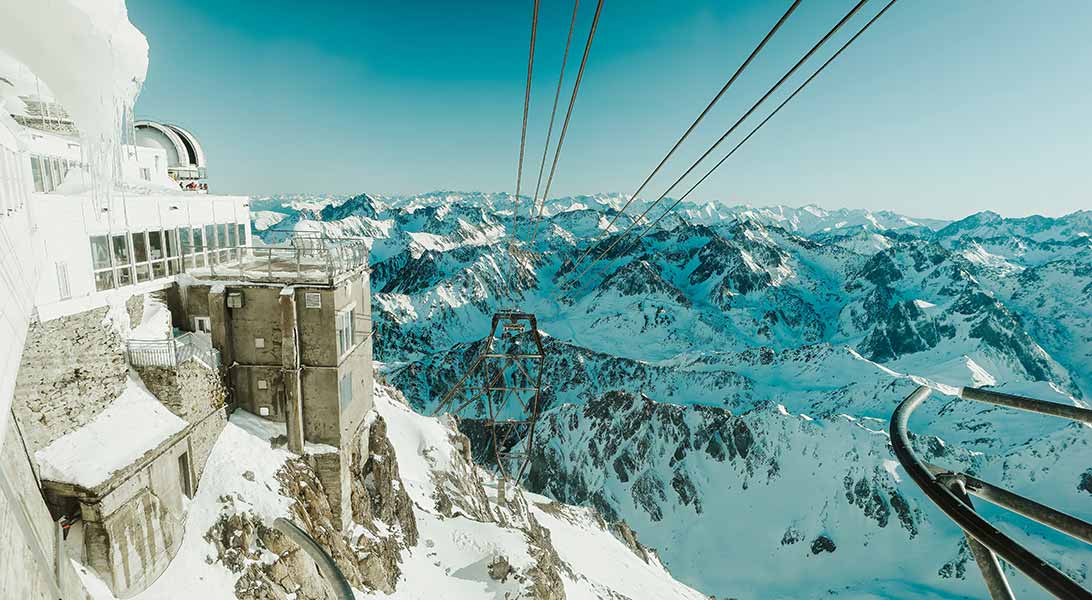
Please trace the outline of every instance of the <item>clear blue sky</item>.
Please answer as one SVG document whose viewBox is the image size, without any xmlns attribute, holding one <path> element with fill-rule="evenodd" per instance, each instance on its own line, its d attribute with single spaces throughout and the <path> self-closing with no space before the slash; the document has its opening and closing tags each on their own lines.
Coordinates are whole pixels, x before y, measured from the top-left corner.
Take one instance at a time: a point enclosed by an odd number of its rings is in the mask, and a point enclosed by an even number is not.
<svg viewBox="0 0 1092 600">
<path fill-rule="evenodd" d="M 218 0 L 129 0 L 130 19 L 147 35 L 151 48 L 149 76 L 136 110 L 139 116 L 178 122 L 193 130 L 207 147 L 211 185 L 219 191 L 259 194 L 280 192 L 413 193 L 435 190 L 513 191 L 514 187 L 531 1 L 310 2 Z M 737 203 L 882 208 L 917 216 L 954 217 L 989 208 L 1006 215 L 1057 214 L 1092 207 L 1092 45 L 1092 3 L 1085 0 L 902 0 L 700 188 L 693 198 Z M 789 4 L 786 0 L 607 0 L 551 196 L 611 191 L 630 194 Z M 852 5 L 852 0 L 805 0 L 799 10 L 692 137 L 687 148 L 644 195 L 658 194 Z M 525 180 L 535 177 L 571 6 L 570 0 L 543 0 Z M 596 0 L 583 0 L 568 79 L 571 83 Z M 854 25 L 878 11 L 884 0 L 872 0 Z M 849 28 L 830 45 L 831 52 L 855 29 Z"/>
</svg>

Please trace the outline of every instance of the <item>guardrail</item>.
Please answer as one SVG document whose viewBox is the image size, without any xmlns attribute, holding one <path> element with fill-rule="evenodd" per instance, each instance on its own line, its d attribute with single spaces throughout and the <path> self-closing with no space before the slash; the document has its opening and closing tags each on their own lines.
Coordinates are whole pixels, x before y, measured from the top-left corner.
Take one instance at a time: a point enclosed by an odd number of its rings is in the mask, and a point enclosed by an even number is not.
<svg viewBox="0 0 1092 600">
<path fill-rule="evenodd" d="M 316 564 L 321 575 L 331 584 L 338 600 L 354 600 L 355 596 L 349 583 L 340 569 L 332 558 L 312 537 L 290 520 L 283 518 L 275 518 L 273 527 L 284 534 L 306 552 Z"/>
<path fill-rule="evenodd" d="M 157 340 L 127 340 L 127 354 L 130 366 L 139 367 L 163 367 L 174 368 L 188 360 L 195 359 L 201 362 L 211 369 L 220 369 L 220 352 L 213 347 L 208 336 L 191 333 L 187 333 L 171 339 Z"/>
<path fill-rule="evenodd" d="M 1092 595 L 1066 575 L 993 526 L 976 513 L 970 499 L 970 494 L 1092 545 L 1092 524 L 966 474 L 953 471 L 924 462 L 915 453 L 910 443 L 908 428 L 909 417 L 928 397 L 931 390 L 922 385 L 901 402 L 892 416 L 890 427 L 891 442 L 898 461 L 927 497 L 963 530 L 992 598 L 996 600 L 1009 600 L 1015 598 L 998 561 L 998 556 L 1018 569 L 1055 597 L 1067 600 L 1090 600 Z M 1092 424 L 1092 410 L 1056 403 L 973 388 L 962 388 L 959 395 L 965 399 Z"/>
<path fill-rule="evenodd" d="M 186 269 L 198 276 L 205 272 L 216 277 L 234 277 L 242 280 L 259 281 L 305 280 L 320 281 L 332 284 L 339 276 L 356 270 L 366 265 L 368 257 L 367 246 L 360 239 L 343 239 L 295 237 L 286 246 L 239 246 L 229 259 L 211 262 L 206 266 Z"/>
</svg>

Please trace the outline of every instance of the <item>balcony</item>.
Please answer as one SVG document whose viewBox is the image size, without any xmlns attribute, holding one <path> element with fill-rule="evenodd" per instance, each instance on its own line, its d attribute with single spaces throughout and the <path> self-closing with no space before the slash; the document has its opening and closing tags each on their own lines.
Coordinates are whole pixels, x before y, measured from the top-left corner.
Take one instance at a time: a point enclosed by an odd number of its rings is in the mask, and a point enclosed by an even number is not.
<svg viewBox="0 0 1092 600">
<path fill-rule="evenodd" d="M 227 258 L 215 262 L 211 260 L 204 266 L 185 269 L 196 278 L 224 279 L 263 283 L 305 283 L 333 285 L 345 276 L 358 271 L 367 265 L 368 251 L 363 240 L 356 238 L 335 238 L 301 235 L 296 235 L 283 246 L 241 246 Z"/>
</svg>

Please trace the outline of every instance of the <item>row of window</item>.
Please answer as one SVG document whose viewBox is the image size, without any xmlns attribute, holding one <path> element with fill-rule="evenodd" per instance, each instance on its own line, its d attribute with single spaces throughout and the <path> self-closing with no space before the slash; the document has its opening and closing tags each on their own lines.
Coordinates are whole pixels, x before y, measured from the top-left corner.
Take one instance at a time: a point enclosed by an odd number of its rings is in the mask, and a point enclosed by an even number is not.
<svg viewBox="0 0 1092 600">
<path fill-rule="evenodd" d="M 122 287 L 177 274 L 183 270 L 218 264 L 239 258 L 239 247 L 246 244 L 246 229 L 244 224 L 228 223 L 197 227 L 91 236 L 90 241 L 95 284 L 98 291 Z"/>
<path fill-rule="evenodd" d="M 80 166 L 80 162 L 55 157 L 31 155 L 31 168 L 35 191 L 45 193 L 54 191 L 63 181 L 69 170 Z"/>
<path fill-rule="evenodd" d="M 20 159 L 17 152 L 7 147 L 0 147 L 0 217 L 12 214 L 23 209 L 28 199 L 28 191 L 20 167 Z"/>
</svg>

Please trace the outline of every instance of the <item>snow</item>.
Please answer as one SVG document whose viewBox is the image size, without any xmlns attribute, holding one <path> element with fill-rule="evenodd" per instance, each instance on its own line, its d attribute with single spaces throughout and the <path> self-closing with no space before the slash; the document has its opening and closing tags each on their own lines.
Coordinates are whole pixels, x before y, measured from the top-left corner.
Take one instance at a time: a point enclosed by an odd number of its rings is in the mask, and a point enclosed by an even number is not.
<svg viewBox="0 0 1092 600">
<path fill-rule="evenodd" d="M 36 453 L 42 479 L 73 484 L 90 489 L 103 483 L 115 472 L 133 463 L 187 426 L 186 422 L 172 413 L 148 391 L 135 373 L 130 372 L 125 388 L 121 395 L 84 426 L 60 437 Z"/>
<path fill-rule="evenodd" d="M 896 483 L 900 483 L 902 480 L 897 471 L 899 465 L 898 461 L 890 459 L 882 459 L 882 467 L 888 472 Z"/>
<path fill-rule="evenodd" d="M 115 170 L 123 119 L 132 106 L 145 78 L 148 65 L 148 45 L 144 35 L 130 23 L 124 0 L 37 0 L 33 2 L 9 2 L 0 21 L 0 36 L 5 50 L 36 74 L 73 118 L 80 130 L 85 160 L 90 163 L 99 189 L 108 195 L 112 184 L 118 175 Z"/>
<path fill-rule="evenodd" d="M 169 339 L 172 333 L 171 316 L 169 309 L 164 303 L 154 298 L 149 294 L 145 294 L 143 304 L 143 313 L 140 325 L 131 329 L 129 333 L 129 339 L 138 340 L 160 340 Z"/>
<path fill-rule="evenodd" d="M 914 305 L 921 309 L 927 309 L 936 307 L 936 304 L 920 299 L 914 299 Z"/>
</svg>

